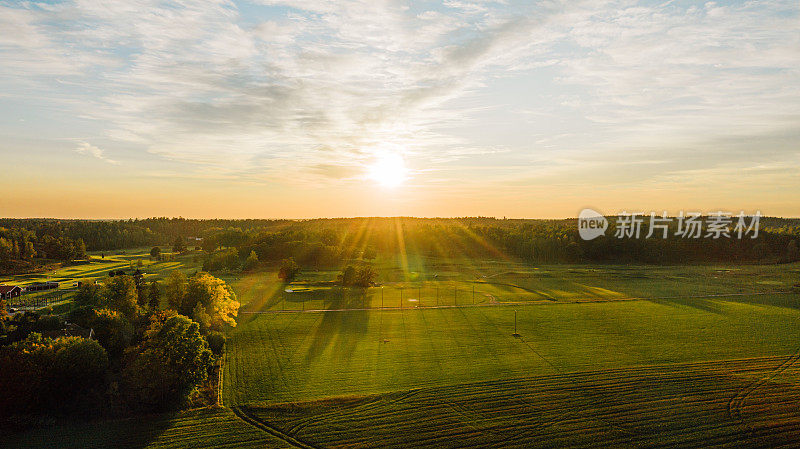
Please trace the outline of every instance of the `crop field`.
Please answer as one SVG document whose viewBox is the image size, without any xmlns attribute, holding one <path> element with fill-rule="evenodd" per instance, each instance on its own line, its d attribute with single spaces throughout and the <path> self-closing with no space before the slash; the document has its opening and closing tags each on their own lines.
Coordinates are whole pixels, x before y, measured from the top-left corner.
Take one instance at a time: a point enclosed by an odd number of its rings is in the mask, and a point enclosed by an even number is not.
<svg viewBox="0 0 800 449">
<path fill-rule="evenodd" d="M 289 286 L 278 281 L 275 271 L 219 275 L 232 285 L 242 306 L 236 327 L 229 330 L 222 389 L 223 408 L 149 417 L 133 426 L 116 421 L 96 427 L 76 423 L 18 435 L 12 447 L 43 447 L 49 435 L 64 435 L 64 447 L 105 447 L 113 438 L 117 447 L 538 447 L 601 446 L 624 447 L 764 447 L 795 446 L 800 436 L 800 339 L 800 296 L 789 291 L 800 275 L 800 266 L 528 266 L 506 262 L 428 262 L 404 271 L 387 261 L 377 263 L 381 286 L 360 292 L 332 285 L 338 271 L 305 271 Z M 195 269 L 187 259 L 183 269 Z"/>
</svg>

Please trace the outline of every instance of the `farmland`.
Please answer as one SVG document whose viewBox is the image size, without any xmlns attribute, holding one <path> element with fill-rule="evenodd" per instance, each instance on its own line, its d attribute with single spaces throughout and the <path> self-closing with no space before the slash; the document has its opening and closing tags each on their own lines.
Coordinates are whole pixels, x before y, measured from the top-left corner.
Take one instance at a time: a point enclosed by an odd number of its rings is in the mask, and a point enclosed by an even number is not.
<svg viewBox="0 0 800 449">
<path fill-rule="evenodd" d="M 432 279 L 431 271 L 383 272 L 384 309 L 375 297 L 381 288 L 369 289 L 366 302 L 354 303 L 349 291 L 324 284 L 334 273 L 311 272 L 285 290 L 269 277 L 245 276 L 233 283 L 244 304 L 238 327 L 231 332 L 224 382 L 224 401 L 242 416 L 308 445 L 405 447 L 446 445 L 533 446 L 611 444 L 649 446 L 710 444 L 748 446 L 773 445 L 799 437 L 800 417 L 793 405 L 800 393 L 796 363 L 800 325 L 800 299 L 787 291 L 798 275 L 797 266 L 753 266 L 619 267 L 557 266 L 527 267 L 503 262 L 455 270 L 444 280 Z M 461 291 L 459 298 L 435 297 L 435 288 Z M 483 294 L 471 305 L 471 284 Z M 400 309 L 400 288 L 406 288 L 404 308 Z M 307 313 L 281 312 L 303 307 Z M 300 306 L 295 298 L 304 297 L 309 302 Z M 515 312 L 518 336 L 513 336 Z"/>
<path fill-rule="evenodd" d="M 800 348 L 800 298 L 789 290 L 800 273 L 799 265 L 680 266 L 604 266 L 570 265 L 535 266 L 507 261 L 441 261 L 420 258 L 401 269 L 396 260 L 378 260 L 379 286 L 362 291 L 334 286 L 337 271 L 306 270 L 289 286 L 279 282 L 274 271 L 222 274 L 242 303 L 237 326 L 230 330 L 222 383 L 223 408 L 156 416 L 138 421 L 139 438 L 132 437 L 124 423 L 113 422 L 108 430 L 87 432 L 81 447 L 100 447 L 119 428 L 118 447 L 168 447 L 203 444 L 237 447 L 313 446 L 318 447 L 391 447 L 464 445 L 534 447 L 607 445 L 622 446 L 775 446 L 800 439 L 800 416 L 795 405 L 800 396 L 800 367 L 796 364 Z M 41 430 L 18 435 L 16 447 L 35 447 L 44 440 Z M 82 423 L 58 428 L 66 435 L 85 434 Z"/>
</svg>

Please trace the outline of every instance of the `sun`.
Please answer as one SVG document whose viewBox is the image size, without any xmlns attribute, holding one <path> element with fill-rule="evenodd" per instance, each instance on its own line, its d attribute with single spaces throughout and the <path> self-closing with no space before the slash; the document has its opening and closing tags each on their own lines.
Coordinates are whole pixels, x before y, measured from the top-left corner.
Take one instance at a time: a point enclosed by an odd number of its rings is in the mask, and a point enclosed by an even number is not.
<svg viewBox="0 0 800 449">
<path fill-rule="evenodd" d="M 396 187 L 403 183 L 407 178 L 408 171 L 406 167 L 403 159 L 399 154 L 393 153 L 388 153 L 379 156 L 373 164 L 368 167 L 368 177 L 384 187 Z"/>
</svg>

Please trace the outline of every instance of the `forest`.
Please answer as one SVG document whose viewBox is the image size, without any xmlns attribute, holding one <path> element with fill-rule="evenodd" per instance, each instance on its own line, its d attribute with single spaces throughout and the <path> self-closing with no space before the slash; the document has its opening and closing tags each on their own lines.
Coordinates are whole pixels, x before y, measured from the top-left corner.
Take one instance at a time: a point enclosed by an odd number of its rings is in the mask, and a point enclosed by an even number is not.
<svg viewBox="0 0 800 449">
<path fill-rule="evenodd" d="M 800 219 L 762 218 L 757 238 L 687 238 L 677 235 L 673 224 L 666 238 L 620 238 L 610 235 L 587 241 L 579 238 L 576 220 L 522 220 L 475 217 L 443 219 L 397 217 L 299 220 L 195 220 L 179 218 L 158 218 L 112 221 L 36 219 L 0 219 L 0 267 L 7 272 L 24 271 L 46 260 L 67 261 L 85 258 L 87 251 L 102 251 L 156 245 L 171 245 L 181 251 L 185 245 L 200 247 L 205 253 L 205 268 L 209 270 L 242 265 L 253 253 L 261 263 L 277 262 L 291 257 L 304 267 L 338 267 L 356 258 L 394 257 L 403 254 L 438 256 L 458 254 L 468 257 L 506 257 L 534 263 L 641 263 L 656 264 L 730 262 L 739 263 L 778 263 L 798 260 L 798 238 L 800 234 Z"/>
</svg>

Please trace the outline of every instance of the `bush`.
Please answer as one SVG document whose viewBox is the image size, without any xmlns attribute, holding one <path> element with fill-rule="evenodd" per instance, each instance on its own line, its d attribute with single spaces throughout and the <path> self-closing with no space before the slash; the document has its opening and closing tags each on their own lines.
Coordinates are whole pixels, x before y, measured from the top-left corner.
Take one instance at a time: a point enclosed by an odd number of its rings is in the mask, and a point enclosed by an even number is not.
<svg viewBox="0 0 800 449">
<path fill-rule="evenodd" d="M 54 315 L 42 315 L 38 319 L 33 326 L 33 330 L 37 332 L 44 332 L 63 329 L 64 324 L 64 320 L 58 316 Z"/>
<path fill-rule="evenodd" d="M 67 316 L 67 321 L 78 325 L 82 327 L 87 328 L 91 326 L 91 321 L 96 315 L 93 306 L 81 306 L 70 311 Z"/>
<path fill-rule="evenodd" d="M 219 356 L 223 354 L 225 347 L 226 343 L 226 339 L 225 335 L 220 332 L 212 331 L 206 337 L 208 344 L 210 349 L 214 355 Z"/>
</svg>

